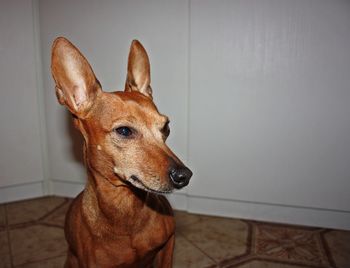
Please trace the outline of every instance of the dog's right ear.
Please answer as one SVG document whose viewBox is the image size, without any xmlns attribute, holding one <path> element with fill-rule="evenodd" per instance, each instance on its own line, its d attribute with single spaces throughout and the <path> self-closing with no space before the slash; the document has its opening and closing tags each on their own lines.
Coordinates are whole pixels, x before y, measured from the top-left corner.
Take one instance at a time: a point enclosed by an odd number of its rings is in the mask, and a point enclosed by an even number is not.
<svg viewBox="0 0 350 268">
<path fill-rule="evenodd" d="M 59 103 L 66 106 L 72 113 L 78 117 L 83 118 L 87 113 L 91 107 L 94 100 L 97 94 L 102 91 L 99 83 L 95 76 L 93 71 L 89 63 L 76 47 L 66 39 L 61 36 L 54 41 L 52 48 L 51 67 L 51 71 L 56 84 L 56 93 Z"/>
</svg>

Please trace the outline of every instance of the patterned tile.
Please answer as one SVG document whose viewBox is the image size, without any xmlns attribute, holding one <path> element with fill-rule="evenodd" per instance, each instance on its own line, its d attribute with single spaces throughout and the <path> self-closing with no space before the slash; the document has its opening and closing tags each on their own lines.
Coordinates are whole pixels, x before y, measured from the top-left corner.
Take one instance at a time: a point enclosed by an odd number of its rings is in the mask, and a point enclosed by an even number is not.
<svg viewBox="0 0 350 268">
<path fill-rule="evenodd" d="M 190 224 L 194 224 L 207 219 L 212 218 L 211 216 L 206 216 L 198 214 L 194 214 L 183 211 L 174 211 L 175 218 L 177 231 L 181 231 L 182 227 Z"/>
<path fill-rule="evenodd" d="M 44 197 L 42 198 L 34 199 L 7 204 L 7 208 L 8 224 L 12 225 L 22 223 L 30 222 L 39 219 L 63 203 L 66 199 L 59 197 Z"/>
<path fill-rule="evenodd" d="M 0 268 L 10 268 L 11 266 L 10 255 L 8 239 L 6 231 L 2 231 L 1 233 L 0 231 Z"/>
<path fill-rule="evenodd" d="M 253 260 L 239 266 L 235 266 L 233 267 L 242 268 L 307 268 L 307 266 L 291 265 L 287 264 L 270 262 L 266 261 L 257 260 Z"/>
<path fill-rule="evenodd" d="M 186 267 L 207 268 L 211 267 L 236 268 L 350 268 L 350 232 L 273 224 L 246 221 L 193 214 L 181 211 L 174 211 L 177 224 L 176 243 L 174 253 L 174 268 Z M 0 268 L 11 268 L 11 260 L 15 268 L 56 268 L 64 266 L 66 252 L 66 245 L 63 230 L 65 215 L 70 203 L 67 199 L 56 197 L 46 197 L 30 200 L 0 205 Z M 8 242 L 6 220 L 10 225 L 9 232 L 11 243 Z"/>
<path fill-rule="evenodd" d="M 11 246 L 13 257 L 14 265 L 20 265 L 28 263 L 36 262 L 59 256 L 65 255 L 67 247 L 64 235 L 63 229 L 55 227 L 40 225 L 32 225 L 32 226 L 14 229 L 10 231 Z"/>
<path fill-rule="evenodd" d="M 215 267 L 215 263 L 208 257 L 202 252 L 194 246 L 183 237 L 180 235 L 176 235 L 174 255 L 173 268 L 181 268 L 188 267 L 186 268 L 209 267 Z"/>
<path fill-rule="evenodd" d="M 65 217 L 68 209 L 70 205 L 72 200 L 67 200 L 64 204 L 60 206 L 46 217 L 40 222 L 42 222 L 53 225 L 58 225 L 56 226 L 64 227 L 65 221 Z"/>
<path fill-rule="evenodd" d="M 5 230 L 6 228 L 6 210 L 4 205 L 0 205 L 0 231 Z"/>
<path fill-rule="evenodd" d="M 329 261 L 326 256 L 319 232 L 317 232 L 311 229 L 294 227 L 265 224 L 256 224 L 254 228 L 254 251 L 259 257 L 279 261 L 283 261 L 296 264 L 309 265 L 319 268 L 324 267 L 330 267 Z"/>
<path fill-rule="evenodd" d="M 324 234 L 324 237 L 326 241 L 332 256 L 332 257 L 338 268 L 349 268 L 350 266 L 350 232 L 348 231 L 331 231 Z"/>
<path fill-rule="evenodd" d="M 238 220 L 214 217 L 207 218 L 207 219 L 197 223 L 184 226 L 180 233 L 186 238 L 218 263 L 225 260 L 234 258 L 246 253 L 247 249 L 249 227 L 245 222 Z"/>
<path fill-rule="evenodd" d="M 16 266 L 16 268 L 60 268 L 64 267 L 66 256 L 62 256 L 60 257 L 54 258 L 38 262 L 24 264 L 22 265 Z"/>
<path fill-rule="evenodd" d="M 186 225 L 197 222 L 201 220 L 200 215 L 193 214 L 187 213 L 189 212 L 176 210 L 175 209 L 174 213 L 176 221 L 177 226 L 181 226 Z"/>
<path fill-rule="evenodd" d="M 0 205 L 0 230 L 5 227 L 6 223 L 5 205 L 4 207 L 4 205 Z"/>
</svg>

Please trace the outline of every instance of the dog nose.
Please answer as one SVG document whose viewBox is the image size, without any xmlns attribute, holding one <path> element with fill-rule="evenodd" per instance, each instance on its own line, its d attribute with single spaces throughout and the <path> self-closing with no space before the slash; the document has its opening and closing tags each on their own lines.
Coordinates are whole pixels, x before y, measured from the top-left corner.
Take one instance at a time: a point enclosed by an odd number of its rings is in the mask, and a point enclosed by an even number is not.
<svg viewBox="0 0 350 268">
<path fill-rule="evenodd" d="M 169 176 L 171 179 L 173 183 L 175 188 L 179 189 L 185 187 L 187 184 L 188 186 L 189 181 L 193 174 L 191 170 L 184 166 L 180 167 L 170 168 Z"/>
</svg>

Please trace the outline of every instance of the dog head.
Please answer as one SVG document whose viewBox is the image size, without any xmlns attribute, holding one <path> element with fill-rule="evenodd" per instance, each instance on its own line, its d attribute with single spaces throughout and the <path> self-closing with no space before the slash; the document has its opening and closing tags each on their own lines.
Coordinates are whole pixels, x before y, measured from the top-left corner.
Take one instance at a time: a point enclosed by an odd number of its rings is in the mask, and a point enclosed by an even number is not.
<svg viewBox="0 0 350 268">
<path fill-rule="evenodd" d="M 85 159 L 88 169 L 98 173 L 115 185 L 122 183 L 129 184 L 147 191 L 159 193 L 169 193 L 175 188 L 180 189 L 189 183 L 192 173 L 176 156 L 166 145 L 166 140 L 170 132 L 169 127 L 169 120 L 167 116 L 160 114 L 152 100 L 152 90 L 150 84 L 150 66 L 147 54 L 141 43 L 135 40 L 131 44 L 128 62 L 125 90 L 116 92 L 104 92 L 91 67 L 88 62 L 78 49 L 65 38 L 61 37 L 54 41 L 52 49 L 52 59 L 51 66 L 52 74 L 56 84 L 56 93 L 59 103 L 66 106 L 73 115 L 75 126 L 81 131 L 85 141 Z"/>
</svg>

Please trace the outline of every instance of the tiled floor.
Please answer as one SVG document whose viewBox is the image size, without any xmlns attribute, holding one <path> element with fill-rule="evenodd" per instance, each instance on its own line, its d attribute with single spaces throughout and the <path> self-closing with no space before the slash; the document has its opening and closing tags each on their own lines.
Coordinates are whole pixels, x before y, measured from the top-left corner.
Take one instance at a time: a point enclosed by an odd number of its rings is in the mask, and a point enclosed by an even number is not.
<svg viewBox="0 0 350 268">
<path fill-rule="evenodd" d="M 272 224 L 250 221 L 197 215 L 176 211 L 177 222 L 176 245 L 174 259 L 174 267 L 178 268 L 195 267 L 228 267 L 251 268 L 304 268 L 308 267 L 321 268 L 350 268 L 350 232 L 317 228 Z M 33 268 L 47 268 L 62 267 L 65 259 L 66 244 L 63 232 L 64 215 L 70 203 L 69 199 L 58 197 L 47 197 L 0 205 L 0 268 L 10 267 Z"/>
</svg>

